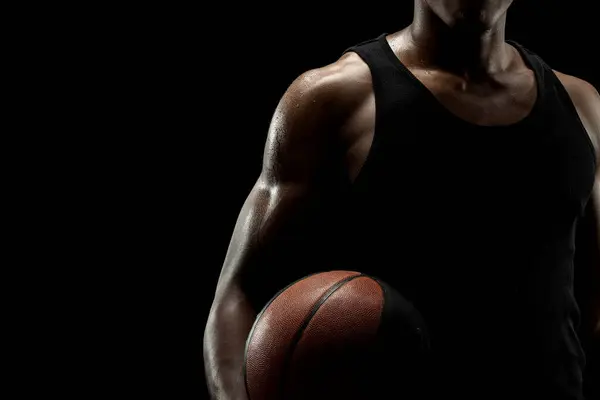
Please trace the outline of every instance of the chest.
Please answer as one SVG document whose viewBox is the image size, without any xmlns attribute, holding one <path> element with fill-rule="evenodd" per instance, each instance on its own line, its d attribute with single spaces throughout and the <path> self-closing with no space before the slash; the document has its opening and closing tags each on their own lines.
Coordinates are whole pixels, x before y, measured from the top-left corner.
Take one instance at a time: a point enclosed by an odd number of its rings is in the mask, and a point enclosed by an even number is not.
<svg viewBox="0 0 600 400">
<path fill-rule="evenodd" d="M 537 136 L 525 131 L 528 144 L 539 150 L 558 145 L 572 157 L 579 151 L 597 153 L 598 149 L 589 143 L 595 143 L 584 120 L 582 126 L 571 113 L 556 113 L 557 105 L 543 107 L 539 101 L 540 95 L 533 71 L 525 69 L 520 73 L 499 79 L 497 84 L 488 83 L 467 85 L 451 76 L 440 72 L 412 69 L 411 73 L 417 78 L 421 87 L 414 91 L 419 94 L 414 101 L 422 103 L 415 114 L 408 103 L 414 100 L 407 96 L 396 108 L 387 101 L 378 100 L 373 90 L 367 93 L 360 104 L 350 116 L 339 133 L 343 147 L 345 167 L 351 182 L 355 180 L 371 152 L 376 128 L 392 119 L 395 124 L 395 136 L 406 137 L 405 131 L 417 131 L 420 137 L 414 137 L 404 144 L 417 146 L 419 142 L 435 149 L 445 145 L 444 141 L 462 140 L 465 126 L 472 131 L 479 131 L 477 136 L 469 137 L 467 145 L 501 146 L 516 139 L 515 145 L 507 149 L 506 157 L 510 157 L 511 152 L 523 151 L 518 145 L 521 137 L 502 136 L 504 130 L 492 128 L 516 126 L 533 114 L 535 107 L 541 108 L 538 118 L 546 119 L 546 131 Z M 492 138 L 486 136 L 487 132 L 500 132 Z M 571 146 L 580 147 L 575 150 Z"/>
<path fill-rule="evenodd" d="M 504 79 L 501 83 L 466 84 L 452 76 L 441 72 L 413 69 L 412 73 L 422 87 L 421 93 L 430 100 L 428 105 L 433 115 L 442 114 L 474 125 L 489 126 L 499 126 L 515 124 L 528 116 L 532 111 L 538 96 L 534 73 L 529 70 Z M 351 180 L 356 178 L 370 150 L 374 137 L 377 115 L 377 103 L 375 94 L 372 90 L 364 99 L 361 104 L 350 117 L 344 126 L 341 134 L 346 150 L 346 164 Z M 427 121 L 427 115 L 424 115 L 424 126 Z M 455 134 L 448 129 L 447 135 Z M 398 124 L 402 125 L 401 119 Z"/>
<path fill-rule="evenodd" d="M 350 180 L 362 188 L 365 196 L 374 199 L 385 198 L 389 207 L 400 207 L 427 212 L 432 219 L 442 221 L 468 215 L 474 223 L 492 219 L 500 224 L 514 222 L 523 217 L 549 222 L 561 218 L 565 226 L 581 211 L 590 194 L 594 178 L 594 155 L 585 131 L 572 115 L 560 112 L 559 105 L 545 104 L 530 123 L 523 123 L 531 114 L 537 99 L 537 89 L 532 77 L 523 76 L 518 89 L 495 92 L 485 87 L 464 91 L 454 90 L 451 85 L 442 85 L 435 79 L 422 78 L 430 93 L 420 91 L 415 97 L 401 96 L 394 102 L 377 100 L 374 92 L 370 93 L 351 117 L 341 133 L 345 148 L 345 166 Z M 381 200 L 372 200 L 381 205 Z"/>
<path fill-rule="evenodd" d="M 533 71 L 528 69 L 523 69 L 519 71 L 498 75 L 491 79 L 475 82 L 463 79 L 443 71 L 412 68 L 411 73 L 417 79 L 425 91 L 432 95 L 434 102 L 442 111 L 446 111 L 454 116 L 471 124 L 483 126 L 504 126 L 514 124 L 526 118 L 532 111 L 538 96 L 536 81 Z"/>
</svg>

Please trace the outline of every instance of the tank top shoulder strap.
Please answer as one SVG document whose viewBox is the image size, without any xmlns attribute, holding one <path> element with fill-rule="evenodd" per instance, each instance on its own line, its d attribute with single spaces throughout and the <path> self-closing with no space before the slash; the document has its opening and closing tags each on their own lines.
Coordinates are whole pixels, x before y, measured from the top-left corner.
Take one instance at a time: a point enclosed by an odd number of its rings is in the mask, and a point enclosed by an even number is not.
<svg viewBox="0 0 600 400">
<path fill-rule="evenodd" d="M 544 61 L 536 54 L 517 42 L 512 40 L 506 40 L 506 42 L 514 47 L 518 51 L 524 62 L 534 73 L 537 86 L 538 100 L 535 106 L 540 107 L 547 106 L 546 101 L 554 92 L 554 88 L 553 75 L 552 71 Z"/>
<path fill-rule="evenodd" d="M 387 33 L 383 33 L 377 37 L 370 39 L 348 48 L 342 53 L 353 52 L 357 53 L 370 69 L 374 92 L 378 106 L 378 112 L 384 112 L 386 108 L 391 106 L 398 102 L 399 98 L 404 96 L 408 88 L 413 88 L 410 82 L 410 76 L 404 71 L 397 60 L 391 59 L 390 55 L 391 51 L 385 42 Z M 400 91 L 397 89 L 400 85 L 406 90 Z"/>
<path fill-rule="evenodd" d="M 546 81 L 548 69 L 548 66 L 538 55 L 519 43 L 515 41 L 511 40 L 506 40 L 506 42 L 514 47 L 519 53 L 523 59 L 526 64 L 535 72 L 537 76 L 542 78 L 542 81 Z"/>
<path fill-rule="evenodd" d="M 534 71 L 538 79 L 538 93 L 541 93 L 547 115 L 551 115 L 555 118 L 564 119 L 563 123 L 567 123 L 576 131 L 581 135 L 574 135 L 584 139 L 585 144 L 591 151 L 595 167 L 598 162 L 596 159 L 596 150 L 587 132 L 586 131 L 571 97 L 562 83 L 551 67 L 538 55 L 525 47 L 513 41 L 507 40 L 508 43 L 514 46 L 521 54 L 525 61 Z"/>
<path fill-rule="evenodd" d="M 546 103 L 556 101 L 570 113 L 574 113 L 574 117 L 579 118 L 573 104 L 566 90 L 550 66 L 537 54 L 518 43 L 511 40 L 505 41 L 510 44 L 518 50 L 527 65 L 535 72 L 538 83 L 538 89 L 543 98 Z M 545 105 L 552 107 L 552 104 Z"/>
<path fill-rule="evenodd" d="M 380 38 L 386 34 L 383 34 L 378 37 L 367 40 L 346 49 L 343 53 L 352 52 L 356 53 L 367 65 L 370 69 L 375 93 L 378 95 L 382 92 L 383 87 L 383 83 L 386 79 L 385 75 L 386 71 L 385 55 L 380 44 Z"/>
</svg>

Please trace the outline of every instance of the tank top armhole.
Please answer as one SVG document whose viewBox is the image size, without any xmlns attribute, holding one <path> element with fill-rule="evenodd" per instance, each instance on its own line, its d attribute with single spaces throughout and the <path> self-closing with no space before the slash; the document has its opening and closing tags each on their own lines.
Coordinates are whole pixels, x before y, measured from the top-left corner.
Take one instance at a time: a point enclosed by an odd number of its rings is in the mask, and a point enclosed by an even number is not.
<svg viewBox="0 0 600 400">
<path fill-rule="evenodd" d="M 595 169 L 597 169 L 599 160 L 597 159 L 596 150 L 586 129 L 567 90 L 551 68 L 539 55 L 520 44 L 512 40 L 506 40 L 506 42 L 512 45 L 520 51 L 522 55 L 527 57 L 530 64 L 536 68 L 542 79 L 541 86 L 545 91 L 549 85 L 554 87 L 556 91 L 556 95 L 561 104 L 573 115 L 576 122 L 584 136 L 588 147 L 591 151 Z"/>
<path fill-rule="evenodd" d="M 372 43 L 377 43 L 378 39 L 376 37 L 375 39 L 371 39 L 360 44 L 349 48 L 342 53 L 352 52 L 356 53 L 368 67 L 371 75 L 373 92 L 375 105 L 375 115 L 372 140 L 364 161 L 354 179 L 350 183 L 351 187 L 356 187 L 362 178 L 371 163 L 372 163 L 373 155 L 376 151 L 379 145 L 381 135 L 378 134 L 378 126 L 380 125 L 382 100 L 381 102 L 382 91 L 383 87 L 379 79 L 380 78 L 375 69 L 374 61 L 371 60 L 372 54 L 362 46 L 367 46 Z"/>
<path fill-rule="evenodd" d="M 576 123 L 579 127 L 591 152 L 594 163 L 595 171 L 598 167 L 599 162 L 596 149 L 583 123 L 580 117 L 575 105 L 568 92 L 558 77 L 551 68 L 548 67 L 550 73 L 552 77 L 552 79 L 557 91 L 557 94 L 561 102 L 569 111 L 574 117 L 577 122 Z"/>
</svg>

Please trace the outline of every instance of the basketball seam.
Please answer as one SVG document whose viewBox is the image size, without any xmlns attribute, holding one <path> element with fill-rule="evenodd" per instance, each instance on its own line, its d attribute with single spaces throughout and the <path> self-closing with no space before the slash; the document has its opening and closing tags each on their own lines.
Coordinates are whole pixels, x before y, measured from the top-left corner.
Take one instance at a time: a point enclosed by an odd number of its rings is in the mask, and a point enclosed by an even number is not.
<svg viewBox="0 0 600 400">
<path fill-rule="evenodd" d="M 428 349 L 430 346 L 429 331 L 427 326 L 420 312 L 416 307 L 412 301 L 405 299 L 409 303 L 413 310 L 417 315 L 415 323 L 417 324 L 417 331 L 420 337 L 421 343 L 421 348 Z M 383 292 L 383 305 L 381 314 L 380 319 L 380 323 L 379 330 L 381 330 L 381 326 L 383 323 L 384 311 L 385 309 L 386 295 L 388 292 L 386 289 L 386 284 L 377 278 L 375 277 L 370 277 L 379 284 Z"/>
<path fill-rule="evenodd" d="M 285 291 L 297 283 L 301 281 L 319 273 L 320 272 L 317 272 L 301 278 L 291 283 L 279 291 L 270 299 L 257 316 L 245 343 L 243 368 L 244 382 L 248 399 L 250 399 L 250 394 L 248 386 L 247 377 L 247 358 L 248 348 L 254 333 L 255 329 L 263 315 L 268 308 L 273 302 L 279 296 Z"/>
<path fill-rule="evenodd" d="M 279 390 L 280 398 L 283 398 L 285 384 L 287 375 L 293 354 L 305 330 L 312 319 L 316 314 L 320 308 L 326 301 L 333 294 L 346 283 L 360 277 L 364 277 L 363 273 L 353 276 L 347 277 L 337 282 L 329 288 L 313 306 L 313 308 L 307 316 L 293 338 L 287 352 L 282 370 Z"/>
<path fill-rule="evenodd" d="M 276 293 L 267 303 L 262 309 L 255 319 L 255 321 L 250 331 L 246 340 L 244 351 L 243 371 L 244 381 L 245 388 L 248 399 L 251 400 L 250 392 L 248 387 L 247 372 L 247 362 L 248 348 L 254 333 L 257 325 L 260 320 L 265 312 L 269 307 L 281 294 L 294 285 L 306 279 L 324 272 L 315 272 L 308 275 L 298 279 L 285 287 Z M 343 280 L 336 282 L 332 287 L 341 282 L 343 282 Z"/>
<path fill-rule="evenodd" d="M 382 306 L 380 312 L 379 319 L 379 323 L 377 331 L 377 335 L 378 335 L 382 328 L 381 329 L 383 322 L 384 312 L 386 304 L 386 296 L 387 292 L 386 289 L 382 283 L 377 278 L 370 276 L 369 277 L 374 281 L 375 281 L 382 291 Z"/>
</svg>

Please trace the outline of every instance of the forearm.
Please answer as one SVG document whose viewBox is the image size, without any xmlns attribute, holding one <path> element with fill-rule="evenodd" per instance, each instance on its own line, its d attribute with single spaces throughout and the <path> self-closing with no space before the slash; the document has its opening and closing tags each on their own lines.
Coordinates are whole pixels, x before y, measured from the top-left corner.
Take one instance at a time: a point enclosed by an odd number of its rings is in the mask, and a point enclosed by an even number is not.
<svg viewBox="0 0 600 400">
<path fill-rule="evenodd" d="M 204 335 L 204 362 L 208 388 L 212 399 L 219 400 L 246 400 L 246 396 L 243 372 L 245 342 L 257 314 L 252 308 L 249 302 L 240 291 L 229 294 L 225 299 L 215 300 L 209 316 Z"/>
<path fill-rule="evenodd" d="M 594 269 L 593 267 L 594 277 L 593 304 L 595 321 L 594 322 L 594 332 L 593 336 L 597 347 L 600 347 L 600 188 L 597 186 L 600 185 L 600 180 L 596 180 L 595 189 L 596 192 L 592 199 L 594 212 L 592 214 L 594 220 L 593 223 L 595 227 L 594 231 L 595 241 L 595 253 L 593 256 Z"/>
<path fill-rule="evenodd" d="M 594 293 L 593 295 L 594 299 L 594 312 L 593 314 L 595 318 L 594 328 L 594 332 L 593 336 L 596 343 L 596 345 L 600 347 L 600 240 L 598 243 L 596 254 L 596 261 L 598 265 L 596 267 L 596 281 Z M 600 227 L 598 227 L 598 232 L 600 232 Z M 600 239 L 600 234 L 598 236 Z"/>
</svg>

